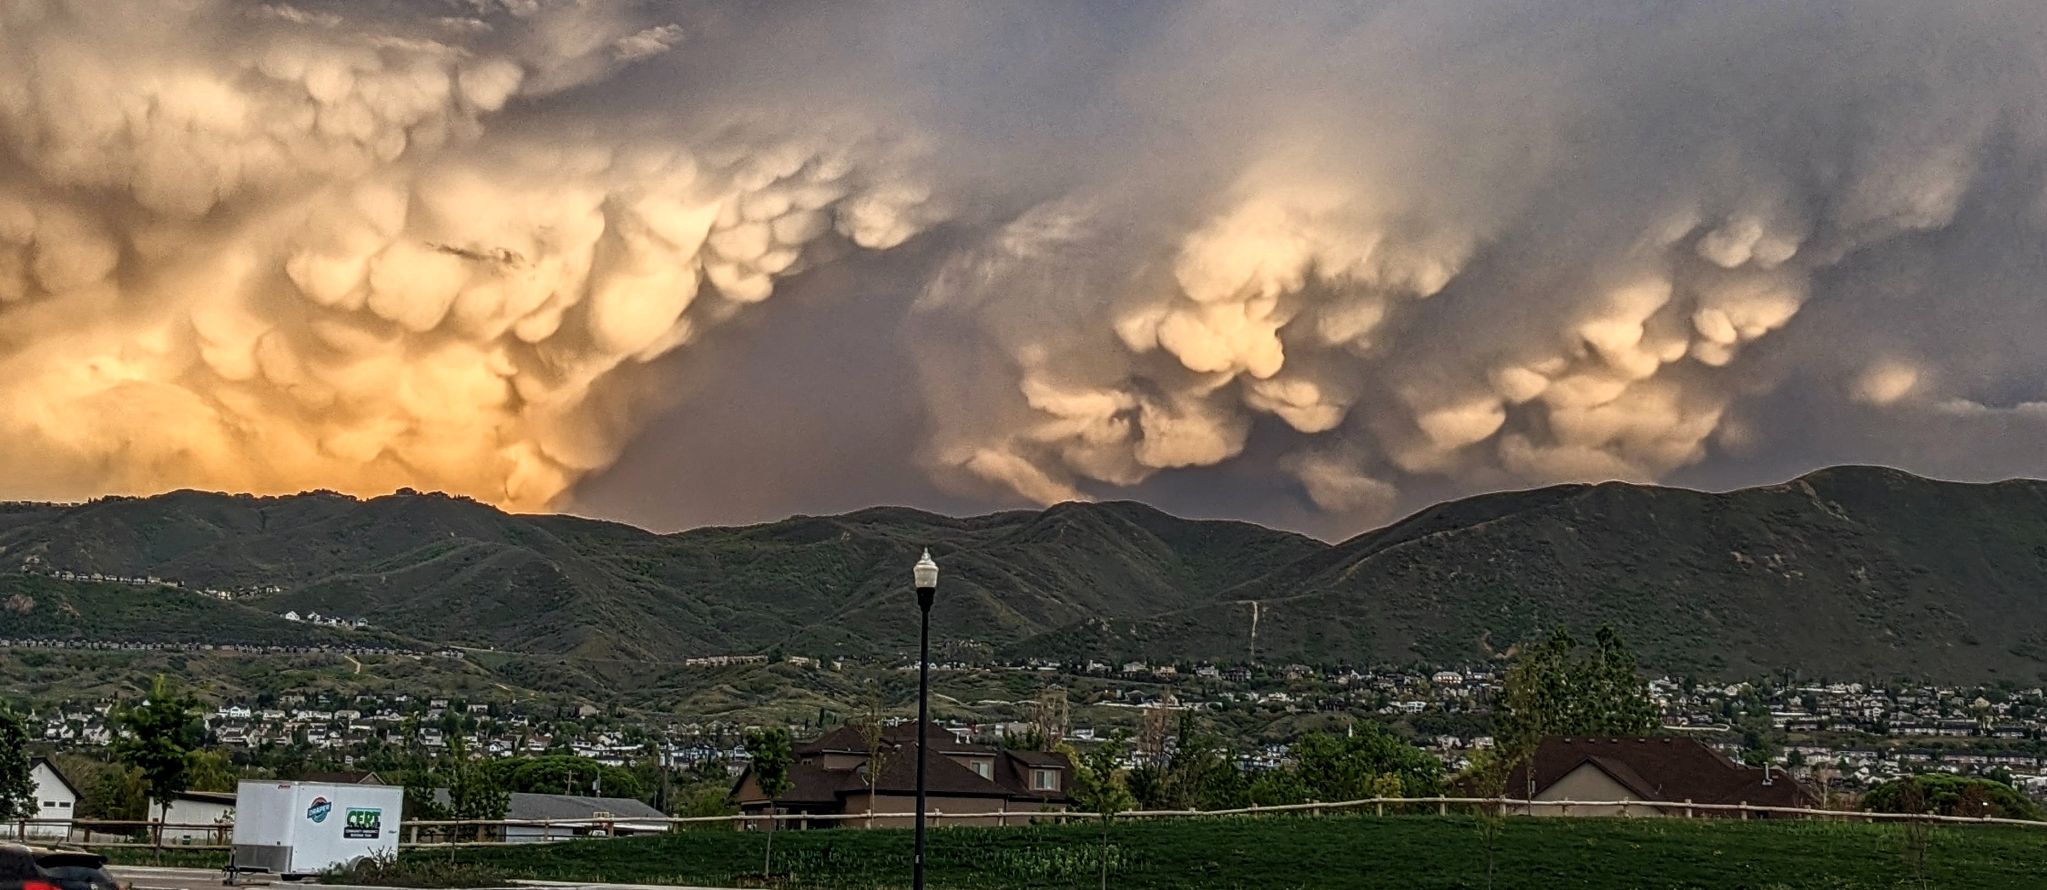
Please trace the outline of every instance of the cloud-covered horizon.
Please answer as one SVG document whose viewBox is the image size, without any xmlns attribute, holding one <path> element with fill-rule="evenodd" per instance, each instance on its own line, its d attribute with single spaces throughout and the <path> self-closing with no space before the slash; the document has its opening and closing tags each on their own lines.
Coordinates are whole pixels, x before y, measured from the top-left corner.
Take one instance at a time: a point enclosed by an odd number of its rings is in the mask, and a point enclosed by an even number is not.
<svg viewBox="0 0 2047 890">
<path fill-rule="evenodd" d="M 1730 487 L 1836 462 L 1876 462 L 1960 479 L 2047 473 L 2047 106 L 2047 8 L 2019 2 L 1561 2 L 1488 8 L 1424 2 L 1244 4 L 779 4 L 468 0 L 282 3 L 0 0 L 0 157 L 0 445 L 6 497 L 71 497 L 192 487 L 250 490 L 440 488 L 523 510 L 566 506 L 665 527 L 902 500 L 956 510 L 1132 495 L 1175 509 L 1340 533 L 1458 493 L 1613 478 Z"/>
</svg>

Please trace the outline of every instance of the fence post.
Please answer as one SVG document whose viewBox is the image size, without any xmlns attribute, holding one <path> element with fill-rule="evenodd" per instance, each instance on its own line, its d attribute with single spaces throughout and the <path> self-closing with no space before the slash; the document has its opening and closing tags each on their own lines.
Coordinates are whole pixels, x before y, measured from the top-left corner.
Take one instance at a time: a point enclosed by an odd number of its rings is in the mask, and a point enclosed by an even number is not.
<svg viewBox="0 0 2047 890">
<path fill-rule="evenodd" d="M 1742 821 L 1749 821 L 1750 815 L 1747 802 L 1742 800 L 1739 805 L 1740 817 Z"/>
<path fill-rule="evenodd" d="M 1619 810 L 1619 814 L 1621 818 L 1628 818 L 1630 815 L 1629 801 L 1624 800 L 1620 803 Z"/>
<path fill-rule="evenodd" d="M 1688 797 L 1685 801 L 1685 818 L 1690 819 L 1695 817 L 1695 811 L 1692 805 L 1693 801 Z"/>
<path fill-rule="evenodd" d="M 1447 816 L 1447 802 L 1441 801 L 1439 800 L 1438 804 L 1439 812 L 1439 816 Z"/>
<path fill-rule="evenodd" d="M 1383 818 L 1385 814 L 1385 805 L 1383 801 L 1379 801 L 1375 803 L 1376 809 L 1376 815 Z"/>
</svg>

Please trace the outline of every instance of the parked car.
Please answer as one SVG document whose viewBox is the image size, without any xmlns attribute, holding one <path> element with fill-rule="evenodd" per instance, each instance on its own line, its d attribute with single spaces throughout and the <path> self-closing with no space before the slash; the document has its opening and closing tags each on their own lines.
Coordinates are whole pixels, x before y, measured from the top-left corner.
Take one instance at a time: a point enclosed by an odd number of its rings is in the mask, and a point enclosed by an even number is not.
<svg viewBox="0 0 2047 890">
<path fill-rule="evenodd" d="M 106 858 L 98 854 L 79 850 L 35 850 L 34 854 L 36 863 L 44 872 L 48 880 L 62 890 L 125 890 L 105 869 Z"/>
<path fill-rule="evenodd" d="M 52 882 L 38 865 L 32 851 L 27 847 L 15 844 L 0 844 L 0 890 L 62 890 Z"/>
</svg>

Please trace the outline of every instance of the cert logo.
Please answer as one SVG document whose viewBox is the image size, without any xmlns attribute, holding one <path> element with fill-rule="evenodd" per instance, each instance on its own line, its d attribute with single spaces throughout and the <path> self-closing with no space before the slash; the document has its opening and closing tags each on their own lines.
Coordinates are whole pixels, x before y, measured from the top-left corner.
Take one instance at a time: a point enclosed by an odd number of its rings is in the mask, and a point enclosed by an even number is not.
<svg viewBox="0 0 2047 890">
<path fill-rule="evenodd" d="M 381 836 L 381 810 L 368 808 L 349 808 L 346 813 L 343 835 L 345 838 L 366 839 L 375 839 Z"/>
</svg>

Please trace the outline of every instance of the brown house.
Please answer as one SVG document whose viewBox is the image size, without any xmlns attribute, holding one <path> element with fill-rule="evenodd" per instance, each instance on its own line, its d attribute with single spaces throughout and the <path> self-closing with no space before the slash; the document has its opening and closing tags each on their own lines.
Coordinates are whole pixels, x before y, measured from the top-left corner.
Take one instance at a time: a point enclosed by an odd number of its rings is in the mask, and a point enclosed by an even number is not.
<svg viewBox="0 0 2047 890">
<path fill-rule="evenodd" d="M 980 818 L 966 824 L 997 825 L 1030 821 L 1029 814 L 1066 808 L 1073 767 L 1063 754 L 1012 750 L 993 746 L 965 743 L 936 724 L 924 724 L 927 756 L 927 811 L 942 814 L 1019 814 L 1014 818 Z M 859 727 L 843 726 L 815 740 L 794 745 L 790 775 L 792 787 L 774 800 L 774 810 L 779 813 L 848 815 L 869 813 L 868 744 Z M 873 815 L 860 820 L 823 820 L 805 824 L 823 827 L 847 822 L 860 825 L 901 827 L 911 824 L 915 811 L 916 724 L 906 723 L 884 728 L 882 735 L 883 764 L 873 788 Z M 738 780 L 730 797 L 748 814 L 764 813 L 769 805 L 749 768 Z"/>
<path fill-rule="evenodd" d="M 1528 770 L 1532 766 L 1535 778 L 1533 799 L 1537 801 L 1640 801 L 1650 805 L 1625 807 L 1625 815 L 1646 815 L 1739 817 L 1735 811 L 1686 810 L 1685 804 L 1743 804 L 1782 807 L 1817 807 L 1819 797 L 1783 770 L 1743 766 L 1696 739 L 1671 737 L 1549 737 L 1541 743 L 1530 764 L 1517 767 L 1507 779 L 1506 795 L 1517 799 L 1528 793 Z M 1535 815 L 1622 816 L 1624 807 L 1536 807 L 1532 808 Z"/>
</svg>

